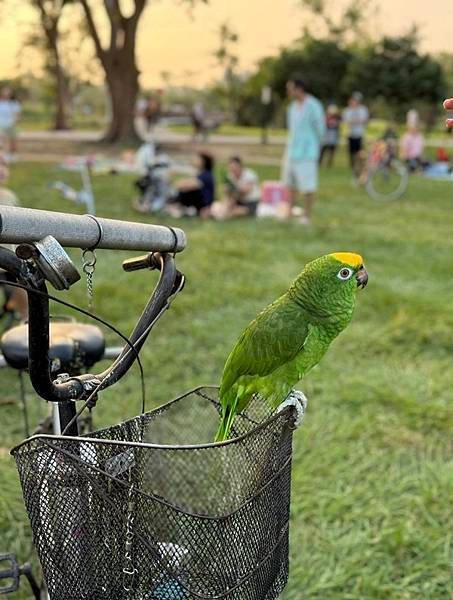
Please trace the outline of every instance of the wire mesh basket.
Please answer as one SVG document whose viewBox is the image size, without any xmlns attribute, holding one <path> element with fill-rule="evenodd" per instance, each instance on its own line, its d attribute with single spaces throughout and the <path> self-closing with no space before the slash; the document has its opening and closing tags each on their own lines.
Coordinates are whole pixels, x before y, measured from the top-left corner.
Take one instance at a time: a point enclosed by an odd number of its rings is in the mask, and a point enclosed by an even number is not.
<svg viewBox="0 0 453 600">
<path fill-rule="evenodd" d="M 221 600 L 272 600 L 278 598 L 286 583 L 288 574 L 288 536 L 293 420 L 291 407 L 272 416 L 265 402 L 257 398 L 235 421 L 232 440 L 222 444 L 212 444 L 219 417 L 218 389 L 199 388 L 157 409 L 116 426 L 77 438 L 35 436 L 12 450 L 19 472 L 26 506 L 31 523 L 35 543 L 52 600 Z"/>
</svg>

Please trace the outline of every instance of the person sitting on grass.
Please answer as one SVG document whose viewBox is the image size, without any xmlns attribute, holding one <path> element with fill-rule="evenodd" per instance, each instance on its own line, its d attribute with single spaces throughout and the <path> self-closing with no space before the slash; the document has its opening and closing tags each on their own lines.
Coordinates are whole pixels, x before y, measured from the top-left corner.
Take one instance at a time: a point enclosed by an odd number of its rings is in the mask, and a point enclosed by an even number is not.
<svg viewBox="0 0 453 600">
<path fill-rule="evenodd" d="M 258 176 L 253 170 L 244 166 L 242 159 L 238 156 L 234 156 L 229 159 L 225 181 L 225 190 L 226 198 L 223 203 L 223 213 L 219 218 L 228 219 L 249 216 L 255 216 L 260 199 L 260 188 Z"/>
<path fill-rule="evenodd" d="M 168 214 L 177 218 L 185 216 L 200 216 L 206 219 L 210 214 L 210 209 L 215 197 L 215 182 L 213 173 L 214 167 L 214 158 L 209 154 L 201 152 L 196 156 L 195 164 L 196 176 L 180 179 L 175 184 L 177 192 L 175 196 L 168 201 L 167 210 Z"/>
</svg>

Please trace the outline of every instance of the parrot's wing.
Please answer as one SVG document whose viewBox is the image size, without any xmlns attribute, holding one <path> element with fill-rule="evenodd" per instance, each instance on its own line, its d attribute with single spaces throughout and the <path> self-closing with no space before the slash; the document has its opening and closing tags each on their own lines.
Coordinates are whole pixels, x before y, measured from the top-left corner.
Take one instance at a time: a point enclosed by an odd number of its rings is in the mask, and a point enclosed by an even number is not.
<svg viewBox="0 0 453 600">
<path fill-rule="evenodd" d="M 269 306 L 246 328 L 230 355 L 226 363 L 221 384 L 221 396 L 242 376 L 261 376 L 268 375 L 293 359 L 300 353 L 309 335 L 310 327 L 297 305 L 285 299 L 281 298 Z"/>
</svg>

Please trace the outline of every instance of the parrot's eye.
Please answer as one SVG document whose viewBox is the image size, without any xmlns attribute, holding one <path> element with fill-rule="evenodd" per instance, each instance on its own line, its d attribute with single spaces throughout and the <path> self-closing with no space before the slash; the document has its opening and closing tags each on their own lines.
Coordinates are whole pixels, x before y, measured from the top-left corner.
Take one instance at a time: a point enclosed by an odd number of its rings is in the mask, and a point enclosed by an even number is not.
<svg viewBox="0 0 453 600">
<path fill-rule="evenodd" d="M 338 272 L 337 277 L 342 280 L 347 280 L 352 276 L 353 272 L 353 270 L 349 268 L 343 268 Z"/>
</svg>

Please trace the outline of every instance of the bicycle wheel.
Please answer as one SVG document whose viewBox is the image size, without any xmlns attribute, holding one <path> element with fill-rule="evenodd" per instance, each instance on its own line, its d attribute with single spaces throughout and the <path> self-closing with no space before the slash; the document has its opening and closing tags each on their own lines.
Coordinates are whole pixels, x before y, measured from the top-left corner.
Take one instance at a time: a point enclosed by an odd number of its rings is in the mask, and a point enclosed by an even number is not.
<svg viewBox="0 0 453 600">
<path fill-rule="evenodd" d="M 405 166 L 398 161 L 394 160 L 388 164 L 384 164 L 371 171 L 366 186 L 367 192 L 371 198 L 380 201 L 389 201 L 397 199 L 403 195 L 407 188 L 408 184 L 408 172 Z"/>
</svg>

